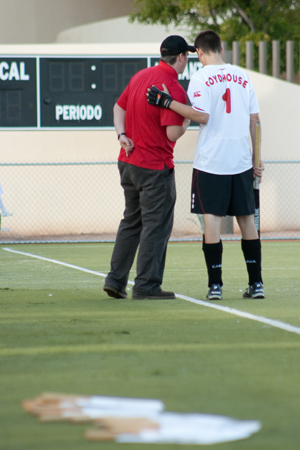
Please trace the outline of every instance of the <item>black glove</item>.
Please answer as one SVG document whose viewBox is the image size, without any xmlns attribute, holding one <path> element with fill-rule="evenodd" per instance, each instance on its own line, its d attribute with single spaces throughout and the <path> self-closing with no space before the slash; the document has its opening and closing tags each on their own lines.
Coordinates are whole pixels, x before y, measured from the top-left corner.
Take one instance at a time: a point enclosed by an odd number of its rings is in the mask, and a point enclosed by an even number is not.
<svg viewBox="0 0 300 450">
<path fill-rule="evenodd" d="M 148 99 L 148 103 L 152 105 L 161 107 L 167 109 L 169 109 L 170 105 L 173 100 L 173 98 L 168 94 L 163 91 L 159 90 L 156 86 L 152 86 L 147 95 Z"/>
</svg>

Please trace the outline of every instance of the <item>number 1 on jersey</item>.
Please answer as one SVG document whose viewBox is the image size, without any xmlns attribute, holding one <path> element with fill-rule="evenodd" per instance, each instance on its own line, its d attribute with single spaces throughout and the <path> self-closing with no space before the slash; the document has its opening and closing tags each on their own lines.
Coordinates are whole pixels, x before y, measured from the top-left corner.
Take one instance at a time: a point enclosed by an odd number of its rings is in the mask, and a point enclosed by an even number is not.
<svg viewBox="0 0 300 450">
<path fill-rule="evenodd" d="M 226 103 L 226 113 L 230 114 L 231 112 L 231 92 L 229 88 L 227 88 L 225 93 L 222 97 L 222 98 Z"/>
</svg>

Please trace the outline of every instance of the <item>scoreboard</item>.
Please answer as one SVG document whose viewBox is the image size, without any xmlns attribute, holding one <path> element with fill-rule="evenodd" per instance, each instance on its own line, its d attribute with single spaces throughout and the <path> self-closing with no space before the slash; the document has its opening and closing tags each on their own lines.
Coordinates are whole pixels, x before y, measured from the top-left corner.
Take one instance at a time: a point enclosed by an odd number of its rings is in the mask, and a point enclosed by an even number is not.
<svg viewBox="0 0 300 450">
<path fill-rule="evenodd" d="M 25 129 L 39 130 L 46 129 L 113 129 L 113 106 L 133 75 L 139 70 L 156 65 L 159 61 L 159 57 L 145 56 L 43 56 L 17 57 L 11 56 L 0 56 L 0 130 Z M 202 66 L 196 57 L 190 57 L 185 72 L 179 76 L 179 81 L 186 90 L 190 76 Z"/>
</svg>

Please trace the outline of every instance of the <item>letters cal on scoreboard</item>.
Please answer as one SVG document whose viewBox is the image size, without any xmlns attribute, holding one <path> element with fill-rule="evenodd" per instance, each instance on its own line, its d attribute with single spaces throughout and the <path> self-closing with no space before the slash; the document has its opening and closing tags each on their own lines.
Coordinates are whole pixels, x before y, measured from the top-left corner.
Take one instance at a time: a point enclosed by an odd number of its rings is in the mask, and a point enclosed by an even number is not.
<svg viewBox="0 0 300 450">
<path fill-rule="evenodd" d="M 36 58 L 26 58 L 2 57 L 0 60 L 0 128 L 29 127 L 37 127 L 37 91 L 36 87 L 37 83 L 36 72 Z"/>
<path fill-rule="evenodd" d="M 77 56 L 50 57 L 46 56 L 19 57 L 9 56 L 0 56 L 0 129 L 69 129 L 96 128 L 113 129 L 113 106 L 133 75 L 140 70 L 158 63 L 159 58 L 142 56 L 83 57 Z M 190 57 L 186 70 L 178 79 L 186 90 L 191 74 L 201 66 L 197 59 Z"/>
</svg>

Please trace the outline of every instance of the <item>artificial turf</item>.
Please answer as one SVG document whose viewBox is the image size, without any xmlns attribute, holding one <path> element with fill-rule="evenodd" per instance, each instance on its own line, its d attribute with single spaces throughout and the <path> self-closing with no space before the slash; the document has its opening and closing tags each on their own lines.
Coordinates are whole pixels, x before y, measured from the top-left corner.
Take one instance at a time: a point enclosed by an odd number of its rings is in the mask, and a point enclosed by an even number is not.
<svg viewBox="0 0 300 450">
<path fill-rule="evenodd" d="M 265 324 L 178 299 L 174 301 L 136 301 L 128 300 L 109 299 L 103 291 L 103 277 L 3 250 L 7 245 L 0 248 L 0 387 L 2 402 L 0 413 L 1 440 L 0 448 L 4 450 L 116 449 L 121 447 L 133 449 L 194 448 L 190 446 L 139 444 L 94 443 L 84 440 L 84 432 L 89 426 L 64 423 L 40 423 L 21 408 L 22 400 L 35 397 L 43 392 L 58 392 L 87 395 L 97 394 L 162 399 L 169 411 L 221 414 L 240 419 L 254 419 L 262 421 L 262 429 L 247 440 L 208 446 L 228 450 L 297 450 L 300 442 L 299 411 L 300 336 Z M 223 262 L 224 297 L 219 304 L 300 327 L 300 262 L 299 258 L 300 242 L 267 242 L 263 243 L 263 272 L 266 300 L 242 300 L 242 292 L 248 283 L 239 242 L 225 242 Z M 171 243 L 169 247 L 163 288 L 198 299 L 205 299 L 207 288 L 206 272 L 200 243 Z M 108 271 L 113 244 L 52 244 L 46 245 L 12 245 L 10 249 L 42 256 L 104 273 Z M 134 268 L 129 279 L 134 280 Z"/>
</svg>

